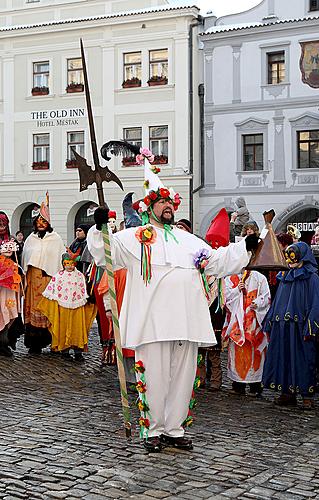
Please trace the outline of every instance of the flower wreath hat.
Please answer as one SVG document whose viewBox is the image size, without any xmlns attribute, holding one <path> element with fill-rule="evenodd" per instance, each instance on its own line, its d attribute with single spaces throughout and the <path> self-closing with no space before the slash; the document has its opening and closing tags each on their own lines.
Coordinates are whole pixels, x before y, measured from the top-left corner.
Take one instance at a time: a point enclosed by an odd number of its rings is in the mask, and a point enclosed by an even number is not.
<svg viewBox="0 0 319 500">
<path fill-rule="evenodd" d="M 181 202 L 179 194 L 175 192 L 173 188 L 166 188 L 163 184 L 158 175 L 160 168 L 151 164 L 154 160 L 154 156 L 150 150 L 146 148 L 140 148 L 140 154 L 136 156 L 136 161 L 138 165 L 144 165 L 144 183 L 145 195 L 144 199 L 140 201 L 138 211 L 142 219 L 142 225 L 149 224 L 149 214 L 148 209 L 152 213 L 152 217 L 159 222 L 152 209 L 155 202 L 162 198 L 172 201 L 175 211 L 177 210 Z"/>
<path fill-rule="evenodd" d="M 155 228 L 149 224 L 150 220 L 149 213 L 151 213 L 154 220 L 160 223 L 153 210 L 154 203 L 161 199 L 166 199 L 171 201 L 176 211 L 181 201 L 179 194 L 175 192 L 172 188 L 168 189 L 165 187 L 158 176 L 160 169 L 156 166 L 150 164 L 154 161 L 154 156 L 151 151 L 146 148 L 140 148 L 140 154 L 136 156 L 136 162 L 140 165 L 144 165 L 144 184 L 145 194 L 144 199 L 139 202 L 138 211 L 142 220 L 142 226 L 137 229 L 135 236 L 141 244 L 141 273 L 146 286 L 150 283 L 152 275 L 152 269 L 151 262 L 152 250 L 151 245 L 155 242 L 157 235 Z M 177 242 L 176 238 L 172 232 L 172 228 L 170 224 L 163 224 L 164 230 L 165 240 L 168 241 L 168 236 L 170 236 Z"/>
</svg>

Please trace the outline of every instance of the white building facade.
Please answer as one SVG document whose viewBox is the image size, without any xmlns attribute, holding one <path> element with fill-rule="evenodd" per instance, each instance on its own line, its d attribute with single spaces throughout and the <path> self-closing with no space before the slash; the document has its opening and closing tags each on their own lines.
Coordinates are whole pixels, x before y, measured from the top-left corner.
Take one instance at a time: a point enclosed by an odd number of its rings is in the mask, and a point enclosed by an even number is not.
<svg viewBox="0 0 319 500">
<path fill-rule="evenodd" d="M 306 242 L 313 233 L 314 223 L 319 216 L 319 105 L 318 100 L 319 78 L 319 0 L 263 0 L 256 7 L 239 14 L 206 20 L 206 30 L 200 37 L 203 43 L 205 84 L 205 154 L 204 187 L 200 192 L 200 232 L 204 234 L 211 220 L 223 205 L 229 212 L 235 209 L 235 199 L 239 196 L 245 197 L 252 219 L 263 225 L 262 213 L 273 207 L 276 213 L 273 225 L 277 232 L 285 230 L 288 223 L 297 223 Z"/>
<path fill-rule="evenodd" d="M 98 147 L 112 139 L 124 139 L 151 148 L 161 169 L 161 176 L 165 185 L 172 186 L 182 195 L 183 201 L 178 217 L 189 217 L 191 172 L 198 164 L 191 159 L 198 157 L 198 142 L 190 147 L 190 126 L 198 127 L 198 111 L 196 102 L 190 114 L 190 88 L 198 86 L 199 70 L 198 50 L 196 46 L 190 48 L 189 36 L 196 41 L 198 9 L 194 7 L 170 7 L 165 0 L 116 0 L 112 1 L 88 0 L 67 0 L 63 2 L 51 0 L 1 0 L 0 24 L 0 209 L 9 215 L 13 232 L 20 228 L 26 232 L 30 232 L 32 209 L 44 199 L 46 190 L 49 190 L 52 225 L 68 243 L 73 239 L 75 226 L 82 222 L 92 222 L 86 209 L 98 201 L 94 185 L 80 194 L 78 172 L 74 165 L 71 149 L 73 146 L 93 166 L 84 93 L 79 41 L 82 37 L 85 49 Z M 124 194 L 116 184 L 103 184 L 108 206 L 118 212 L 118 224 L 123 217 L 121 204 L 125 193 L 133 191 L 136 199 L 143 197 L 143 168 L 134 164 L 131 158 L 114 158 L 107 165 L 117 174 L 124 186 Z M 193 76 L 190 82 L 189 64 L 192 57 Z"/>
</svg>

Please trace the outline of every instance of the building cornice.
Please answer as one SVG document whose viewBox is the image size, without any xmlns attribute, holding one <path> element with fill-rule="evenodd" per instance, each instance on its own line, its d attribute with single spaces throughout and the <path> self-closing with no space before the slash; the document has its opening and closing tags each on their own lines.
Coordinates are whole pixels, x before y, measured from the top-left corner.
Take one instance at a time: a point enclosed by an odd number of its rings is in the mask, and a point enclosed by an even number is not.
<svg viewBox="0 0 319 500">
<path fill-rule="evenodd" d="M 218 32 L 202 33 L 199 34 L 201 41 L 205 43 L 205 48 L 213 48 L 218 46 L 231 45 L 237 43 L 241 43 L 259 39 L 264 40 L 278 36 L 284 36 L 288 37 L 297 31 L 306 36 L 309 30 L 310 34 L 315 28 L 318 32 L 319 21 L 319 17 L 313 17 L 311 18 L 304 18 L 296 20 L 279 21 L 272 23 L 266 23 L 252 26 L 235 28 L 228 30 Z"/>
<path fill-rule="evenodd" d="M 276 109 L 288 109 L 309 107 L 314 107 L 318 108 L 318 99 L 315 95 L 314 97 L 296 98 L 273 99 L 271 100 L 245 101 L 238 103 L 220 104 L 206 103 L 205 108 L 205 115 L 217 115 L 239 113 L 245 113 L 263 111 L 270 111 Z"/>
<path fill-rule="evenodd" d="M 161 7 L 120 12 L 107 14 L 103 15 L 89 16 L 78 18 L 74 18 L 62 20 L 56 20 L 20 25 L 5 26 L 0 28 L 0 39 L 3 34 L 6 38 L 11 33 L 23 32 L 24 35 L 27 31 L 41 30 L 43 27 L 47 32 L 47 29 L 52 27 L 56 31 L 57 28 L 65 29 L 66 26 L 76 26 L 82 23 L 94 23 L 93 26 L 98 26 L 101 24 L 104 26 L 115 24 L 120 24 L 142 20 L 144 21 L 157 19 L 189 16 L 191 17 L 198 18 L 199 14 L 199 10 L 196 6 L 184 7 L 186 6 L 177 7 Z"/>
</svg>

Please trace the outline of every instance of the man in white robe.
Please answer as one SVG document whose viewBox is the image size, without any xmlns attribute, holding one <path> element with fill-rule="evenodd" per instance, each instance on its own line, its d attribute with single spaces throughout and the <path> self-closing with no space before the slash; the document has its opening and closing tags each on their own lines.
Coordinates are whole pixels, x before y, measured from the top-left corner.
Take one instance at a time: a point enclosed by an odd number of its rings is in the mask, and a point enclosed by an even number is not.
<svg viewBox="0 0 319 500">
<path fill-rule="evenodd" d="M 192 442 L 184 436 L 183 422 L 186 418 L 196 372 L 198 345 L 208 346 L 217 344 L 211 323 L 207 300 L 205 295 L 199 270 L 195 268 L 194 259 L 196 252 L 204 249 L 208 254 L 208 261 L 205 270 L 207 274 L 222 277 L 226 275 L 237 273 L 249 263 L 250 251 L 257 246 L 257 237 L 251 236 L 238 243 L 214 250 L 203 241 L 192 234 L 171 226 L 174 218 L 174 204 L 171 198 L 160 198 L 158 189 L 156 201 L 148 208 L 149 219 L 155 238 L 152 248 L 151 264 L 152 274 L 150 282 L 146 285 L 141 275 L 141 244 L 137 237 L 138 228 L 127 229 L 112 235 L 111 245 L 114 268 L 127 268 L 127 280 L 120 318 L 120 328 L 123 347 L 135 349 L 135 360 L 144 362 L 147 403 L 149 407 L 149 428 L 143 430 L 144 446 L 149 451 L 158 452 L 165 445 L 192 450 Z M 98 265 L 105 265 L 104 249 L 100 224 L 107 222 L 107 210 L 99 208 L 95 214 L 96 225 L 89 230 L 87 238 L 89 250 Z"/>
</svg>

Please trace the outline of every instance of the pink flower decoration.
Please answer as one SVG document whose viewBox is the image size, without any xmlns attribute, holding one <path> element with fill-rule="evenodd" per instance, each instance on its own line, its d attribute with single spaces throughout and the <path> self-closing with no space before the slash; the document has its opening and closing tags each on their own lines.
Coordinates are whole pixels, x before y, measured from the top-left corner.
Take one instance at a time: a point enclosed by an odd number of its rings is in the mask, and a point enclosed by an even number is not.
<svg viewBox="0 0 319 500">
<path fill-rule="evenodd" d="M 62 287 L 60 285 L 57 287 L 58 291 L 61 291 Z"/>
<path fill-rule="evenodd" d="M 58 297 L 61 298 L 62 296 L 62 294 L 58 294 Z"/>
<path fill-rule="evenodd" d="M 152 156 L 152 152 L 147 148 L 145 148 L 141 147 L 140 150 L 140 154 L 146 157 Z"/>
<path fill-rule="evenodd" d="M 141 154 L 140 154 L 136 156 L 136 160 L 135 158 L 137 164 L 139 165 L 143 165 L 144 163 L 144 156 Z"/>
<path fill-rule="evenodd" d="M 52 287 L 50 286 L 48 286 L 48 290 L 52 290 Z"/>
</svg>

